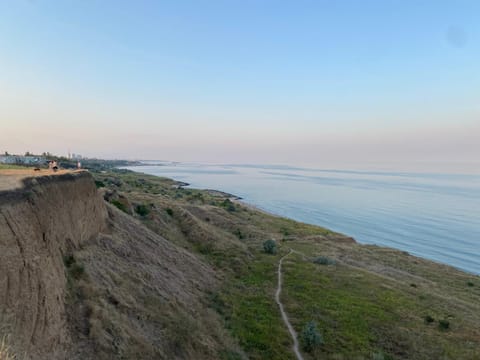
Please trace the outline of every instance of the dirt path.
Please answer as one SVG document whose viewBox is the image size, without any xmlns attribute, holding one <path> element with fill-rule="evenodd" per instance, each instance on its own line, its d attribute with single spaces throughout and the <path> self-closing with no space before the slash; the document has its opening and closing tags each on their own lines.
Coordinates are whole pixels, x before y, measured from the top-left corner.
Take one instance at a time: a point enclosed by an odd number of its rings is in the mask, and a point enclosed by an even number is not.
<svg viewBox="0 0 480 360">
<path fill-rule="evenodd" d="M 294 252 L 291 248 L 290 252 L 282 257 L 279 262 L 277 273 L 278 273 L 278 286 L 275 295 L 275 300 L 278 305 L 279 306 L 282 318 L 287 327 L 292 338 L 294 343 L 293 350 L 298 360 L 303 360 L 303 356 L 300 354 L 297 334 L 292 326 L 284 309 L 283 305 L 280 300 L 280 296 L 282 287 L 282 264 L 284 259 L 288 256 Z"/>
</svg>

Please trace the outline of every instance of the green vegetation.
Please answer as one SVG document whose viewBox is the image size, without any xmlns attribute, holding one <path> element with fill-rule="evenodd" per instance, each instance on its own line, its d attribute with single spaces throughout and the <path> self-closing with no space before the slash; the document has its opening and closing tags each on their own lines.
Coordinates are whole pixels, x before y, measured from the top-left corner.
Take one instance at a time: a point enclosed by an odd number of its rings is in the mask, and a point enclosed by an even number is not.
<svg viewBox="0 0 480 360">
<path fill-rule="evenodd" d="M 64 263 L 67 269 L 69 277 L 73 278 L 74 280 L 78 280 L 83 277 L 85 273 L 85 269 L 83 265 L 78 263 L 77 262 L 73 255 L 69 255 L 64 258 Z"/>
<path fill-rule="evenodd" d="M 126 205 L 118 200 L 112 200 L 111 203 L 120 210 L 126 213 L 128 213 L 128 210 Z"/>
<path fill-rule="evenodd" d="M 97 180 L 96 179 L 95 184 L 97 188 L 101 188 L 105 187 L 105 183 L 102 181 Z"/>
<path fill-rule="evenodd" d="M 448 330 L 450 327 L 450 323 L 449 321 L 445 319 L 441 319 L 440 321 L 439 319 L 439 329 L 442 330 Z"/>
<path fill-rule="evenodd" d="M 135 207 L 135 212 L 139 215 L 143 217 L 147 216 L 150 212 L 150 208 L 146 205 L 144 204 L 140 204 Z"/>
<path fill-rule="evenodd" d="M 432 316 L 428 315 L 427 314 L 424 318 L 425 324 L 429 324 L 435 321 L 435 320 Z"/>
<path fill-rule="evenodd" d="M 302 345 L 303 350 L 310 353 L 323 344 L 322 336 L 317 329 L 316 323 L 310 320 L 304 327 L 300 335 L 300 341 Z"/>
<path fill-rule="evenodd" d="M 221 206 L 225 208 L 226 210 L 230 212 L 234 212 L 236 209 L 235 205 L 234 204 L 231 200 L 227 198 L 221 204 Z"/>
<path fill-rule="evenodd" d="M 324 256 L 318 256 L 312 261 L 316 264 L 323 265 L 335 265 L 335 260 Z"/>
<path fill-rule="evenodd" d="M 20 169 L 25 169 L 28 167 L 24 166 L 11 164 L 0 164 L 0 170 Z"/>
<path fill-rule="evenodd" d="M 323 228 L 269 215 L 233 202 L 228 197 L 194 189 L 186 189 L 173 180 L 120 170 L 95 173 L 96 180 L 103 182 L 108 190 L 116 191 L 131 204 L 152 204 L 149 215 L 139 218 L 147 227 L 174 243 L 192 252 L 214 268 L 221 280 L 217 289 L 206 301 L 210 307 L 222 320 L 225 327 L 250 359 L 295 359 L 291 350 L 292 342 L 282 321 L 274 297 L 277 279 L 276 272 L 279 259 L 291 249 L 295 250 L 283 263 L 284 285 L 281 296 L 287 313 L 304 346 L 306 342 L 302 339 L 304 332 L 310 334 L 304 353 L 305 359 L 480 359 L 480 286 L 469 285 L 478 283 L 478 278 L 447 267 L 414 257 L 400 251 L 369 245 L 360 245 L 341 235 Z M 242 358 L 238 352 L 225 349 L 218 356 L 223 359 Z M 276 251 L 271 253 L 264 247 L 265 239 L 282 239 L 274 243 Z M 438 326 L 428 326 L 439 318 Z M 315 332 L 310 325 L 305 331 L 306 324 L 315 324 Z M 316 337 L 311 334 L 320 335 L 320 347 Z"/>
<path fill-rule="evenodd" d="M 277 251 L 277 246 L 275 241 L 270 239 L 264 242 L 263 245 L 264 252 L 268 254 L 275 254 Z"/>
</svg>

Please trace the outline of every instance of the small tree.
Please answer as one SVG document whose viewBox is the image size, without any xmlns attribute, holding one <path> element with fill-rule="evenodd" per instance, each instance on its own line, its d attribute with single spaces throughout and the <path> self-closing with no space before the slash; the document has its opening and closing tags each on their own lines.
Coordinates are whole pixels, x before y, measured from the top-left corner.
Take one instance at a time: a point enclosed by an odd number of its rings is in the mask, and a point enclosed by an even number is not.
<svg viewBox="0 0 480 360">
<path fill-rule="evenodd" d="M 263 244 L 264 252 L 270 254 L 275 254 L 277 249 L 276 242 L 273 240 L 272 239 L 265 241 Z"/>
<path fill-rule="evenodd" d="M 221 206 L 225 208 L 226 210 L 230 212 L 234 212 L 236 209 L 236 208 L 233 202 L 229 199 L 225 199 L 222 203 Z"/>
<path fill-rule="evenodd" d="M 143 204 L 139 204 L 141 205 L 137 205 L 135 209 L 136 213 L 143 217 L 147 216 L 150 212 L 150 211 L 149 207 Z"/>
<path fill-rule="evenodd" d="M 303 348 L 306 352 L 311 352 L 317 347 L 324 343 L 321 335 L 318 331 L 315 322 L 311 321 L 304 326 L 301 335 L 301 341 Z"/>
</svg>

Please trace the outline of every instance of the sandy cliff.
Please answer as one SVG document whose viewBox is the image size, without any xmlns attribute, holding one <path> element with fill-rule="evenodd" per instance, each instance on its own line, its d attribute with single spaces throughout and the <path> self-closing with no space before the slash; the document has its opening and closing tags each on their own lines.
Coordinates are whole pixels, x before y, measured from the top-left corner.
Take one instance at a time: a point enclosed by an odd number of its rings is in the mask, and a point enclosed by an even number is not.
<svg viewBox="0 0 480 360">
<path fill-rule="evenodd" d="M 78 248 L 85 242 L 98 234 L 105 227 L 107 214 L 106 209 L 88 173 L 78 173 L 52 177 L 41 177 L 25 180 L 25 187 L 14 191 L 0 193 L 0 313 L 4 333 L 10 333 L 15 348 L 34 357 L 45 357 L 47 353 L 53 358 L 62 358 L 70 341 L 66 327 L 66 318 L 64 302 L 66 287 L 66 277 L 64 269 L 63 257 Z"/>
<path fill-rule="evenodd" d="M 185 251 L 176 247 L 103 201 L 90 174 L 87 171 L 53 176 L 38 177 L 24 180 L 24 188 L 0 192 L 0 338 L 9 333 L 9 342 L 16 353 L 28 359 L 103 358 L 134 358 L 136 354 L 142 358 L 172 358 L 176 351 L 174 333 L 184 324 L 199 320 L 197 305 L 203 293 L 215 284 L 212 270 Z M 190 350 L 198 354 L 198 358 L 209 358 L 208 342 L 204 349 L 189 349 L 187 344 L 177 356 L 187 358 Z"/>
</svg>

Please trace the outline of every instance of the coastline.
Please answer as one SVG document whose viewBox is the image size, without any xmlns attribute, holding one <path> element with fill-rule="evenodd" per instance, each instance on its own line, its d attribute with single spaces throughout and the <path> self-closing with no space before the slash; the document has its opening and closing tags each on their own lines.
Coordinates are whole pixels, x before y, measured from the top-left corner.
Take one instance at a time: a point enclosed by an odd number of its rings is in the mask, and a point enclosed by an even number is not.
<svg viewBox="0 0 480 360">
<path fill-rule="evenodd" d="M 243 198 L 232 193 L 220 190 L 198 187 L 194 187 L 190 184 L 186 182 L 178 180 L 169 176 L 168 178 L 178 184 L 182 187 L 209 192 L 213 195 L 216 194 L 228 197 L 231 201 L 236 202 L 250 209 L 261 212 L 268 215 L 291 220 L 314 226 L 324 227 L 324 225 L 297 219 L 262 208 L 262 207 L 248 202 Z M 349 238 L 358 243 L 364 245 L 397 250 L 418 258 L 433 262 L 434 263 L 450 267 L 456 270 L 477 276 L 480 276 L 480 272 L 479 272 L 458 266 L 447 261 L 442 261 L 425 255 L 417 251 L 409 249 L 408 250 L 397 247 L 375 242 L 367 241 L 360 241 L 354 237 L 351 236 L 347 233 L 341 231 L 333 230 L 327 227 L 332 233 L 337 233 Z M 128 168 L 122 168 L 126 170 L 158 177 L 164 177 L 166 176 L 142 172 L 137 169 L 133 170 Z"/>
<path fill-rule="evenodd" d="M 231 193 L 177 186 L 179 182 L 169 178 L 133 171 L 113 171 L 95 174 L 97 183 L 104 187 L 105 200 L 172 244 L 182 248 L 212 268 L 220 282 L 211 305 L 228 325 L 228 329 L 251 358 L 281 358 L 286 351 L 291 351 L 290 340 L 273 297 L 277 284 L 278 260 L 292 248 L 293 252 L 283 263 L 282 303 L 295 331 L 301 335 L 303 325 L 314 320 L 323 334 L 333 334 L 327 338 L 328 349 L 333 349 L 344 358 L 351 358 L 360 354 L 366 359 L 376 352 L 394 355 L 400 351 L 413 360 L 421 350 L 423 358 L 435 358 L 439 348 L 453 349 L 456 358 L 471 359 L 476 350 L 470 339 L 477 333 L 480 315 L 480 277 L 455 268 L 388 247 L 360 244 L 347 237 L 324 228 L 268 213 L 241 200 L 231 200 Z M 278 251 L 273 254 L 266 253 L 263 245 L 267 239 L 275 239 Z M 451 331 L 438 330 L 439 321 L 449 322 Z M 424 321 L 426 315 L 433 319 L 433 325 Z M 331 353 L 326 349 L 321 349 L 322 356 Z M 400 336 L 403 340 L 401 345 L 395 342 Z M 331 328 L 332 322 L 339 326 Z M 423 345 L 418 347 L 419 338 Z"/>
</svg>

